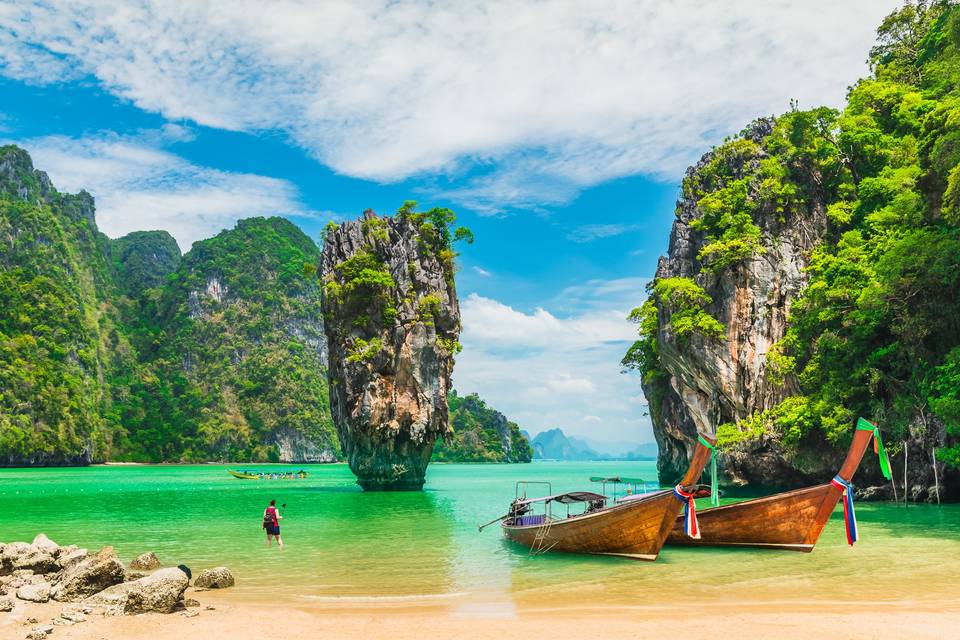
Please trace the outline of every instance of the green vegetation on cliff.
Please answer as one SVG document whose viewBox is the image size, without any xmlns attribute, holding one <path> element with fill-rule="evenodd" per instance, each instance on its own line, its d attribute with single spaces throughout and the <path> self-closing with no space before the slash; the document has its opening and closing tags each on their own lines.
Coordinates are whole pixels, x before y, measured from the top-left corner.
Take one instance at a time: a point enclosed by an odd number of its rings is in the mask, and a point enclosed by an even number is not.
<svg viewBox="0 0 960 640">
<path fill-rule="evenodd" d="M 123 408 L 122 421 L 128 431 L 123 457 L 153 460 L 278 460 L 282 456 L 302 460 L 331 460 L 340 455 L 329 412 L 319 294 L 314 278 L 306 276 L 319 258 L 318 247 L 294 225 L 282 218 L 251 218 L 210 239 L 195 243 L 159 294 L 152 345 L 144 345 L 143 366 L 132 384 L 130 398 Z"/>
<path fill-rule="evenodd" d="M 436 443 L 432 460 L 446 462 L 531 462 L 532 450 L 530 444 L 522 434 L 518 425 L 508 419 L 501 413 L 491 408 L 476 393 L 465 396 L 460 396 L 452 390 L 448 398 L 450 422 L 453 433 Z"/>
<path fill-rule="evenodd" d="M 944 423 L 954 444 L 960 434 L 960 224 L 960 7 L 943 2 L 909 4 L 888 17 L 878 30 L 878 44 L 870 53 L 872 75 L 852 86 L 845 109 L 793 110 L 776 118 L 761 140 L 745 135 L 725 143 L 684 182 L 683 190 L 703 214 L 691 227 L 708 239 L 698 258 L 704 271 L 718 275 L 762 254 L 761 230 L 795 215 L 810 215 L 800 203 L 823 203 L 826 222 L 826 238 L 814 248 L 807 269 L 808 283 L 791 309 L 787 334 L 767 353 L 768 381 L 779 385 L 792 380 L 791 394 L 775 407 L 736 426 L 720 426 L 721 442 L 729 444 L 773 430 L 788 448 L 806 440 L 845 445 L 853 419 L 860 414 L 879 420 L 891 439 L 900 440 L 932 428 L 935 417 Z M 640 308 L 632 316 L 640 322 L 641 338 L 624 360 L 654 377 L 661 373 L 656 358 L 658 283 L 653 285 L 652 308 Z M 940 449 L 940 459 L 955 465 L 960 461 L 960 447 Z"/>
<path fill-rule="evenodd" d="M 330 416 L 319 293 L 314 275 L 320 251 L 295 225 L 281 218 L 243 220 L 235 228 L 196 245 L 182 259 L 173 237 L 162 231 L 136 232 L 112 241 L 96 230 L 93 199 L 85 192 L 75 195 L 59 194 L 44 174 L 34 170 L 28 154 L 14 145 L 0 148 L 0 465 L 79 464 L 108 459 L 155 461 L 245 460 L 333 460 L 340 455 Z"/>
<path fill-rule="evenodd" d="M 84 191 L 77 195 L 59 194 L 43 173 L 34 170 L 27 152 L 13 146 L 0 147 L 0 465 L 28 461 L 39 464 L 70 464 L 102 459 L 109 449 L 118 424 L 115 399 L 123 392 L 111 383 L 116 373 L 134 365 L 133 355 L 120 325 L 120 314 L 113 302 L 115 295 L 111 267 L 105 256 L 109 240 L 97 231 L 94 221 L 92 197 Z"/>
</svg>

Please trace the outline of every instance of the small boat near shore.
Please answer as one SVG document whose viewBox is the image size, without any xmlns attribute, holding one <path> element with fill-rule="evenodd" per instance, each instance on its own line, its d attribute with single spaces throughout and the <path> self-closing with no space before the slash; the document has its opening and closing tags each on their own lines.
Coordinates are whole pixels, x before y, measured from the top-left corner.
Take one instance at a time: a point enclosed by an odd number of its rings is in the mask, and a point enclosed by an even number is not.
<svg viewBox="0 0 960 640">
<path fill-rule="evenodd" d="M 843 496 L 848 543 L 852 545 L 857 539 L 856 523 L 854 514 L 851 480 L 863 457 L 869 443 L 873 440 L 885 477 L 890 478 L 889 465 L 877 426 L 860 417 L 845 460 L 836 476 L 831 482 L 741 502 L 699 510 L 697 514 L 700 537 L 694 538 L 684 535 L 682 519 L 677 519 L 667 539 L 668 545 L 750 547 L 811 552 L 837 503 Z"/>
<path fill-rule="evenodd" d="M 518 482 L 514 499 L 507 514 L 484 526 L 500 521 L 503 534 L 509 539 L 528 547 L 535 553 L 550 551 L 618 556 L 634 559 L 651 561 L 656 559 L 681 508 L 693 509 L 693 498 L 701 493 L 696 484 L 711 454 L 711 449 L 702 443 L 714 444 L 714 440 L 706 440 L 701 436 L 685 475 L 675 488 L 644 493 L 627 493 L 619 498 L 589 491 L 580 491 L 552 494 L 548 483 Z M 529 499 L 526 494 L 528 486 L 547 483 L 547 495 Z M 592 479 L 604 483 L 645 484 L 641 481 L 614 477 Z M 564 505 L 567 509 L 566 515 L 554 514 L 553 505 Z M 583 505 L 583 513 L 569 515 L 571 505 Z"/>
<path fill-rule="evenodd" d="M 288 480 L 305 479 L 308 475 L 306 471 L 302 470 L 294 471 L 255 471 L 246 470 L 238 471 L 227 469 L 228 473 L 235 478 L 247 480 Z"/>
</svg>

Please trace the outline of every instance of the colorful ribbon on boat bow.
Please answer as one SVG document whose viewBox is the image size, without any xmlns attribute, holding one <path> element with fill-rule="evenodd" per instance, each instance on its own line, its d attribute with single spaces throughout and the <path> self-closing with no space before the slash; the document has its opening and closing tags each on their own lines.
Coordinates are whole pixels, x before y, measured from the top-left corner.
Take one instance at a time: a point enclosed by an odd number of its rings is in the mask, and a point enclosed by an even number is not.
<svg viewBox="0 0 960 640">
<path fill-rule="evenodd" d="M 846 533 L 848 544 L 852 546 L 858 539 L 858 531 L 854 508 L 853 485 L 838 475 L 831 480 L 831 484 L 843 492 L 844 515 L 846 528 Z"/>
<path fill-rule="evenodd" d="M 677 484 L 673 490 L 674 496 L 679 500 L 684 503 L 684 533 L 689 537 L 696 539 L 700 539 L 700 533 L 697 521 L 695 507 L 694 492 L 686 492 L 681 485 Z"/>
<path fill-rule="evenodd" d="M 885 448 L 882 441 L 879 429 L 877 425 L 861 417 L 857 421 L 856 430 L 873 431 L 874 450 L 878 457 L 882 473 L 887 480 L 891 480 L 892 478 L 889 459 Z"/>
<path fill-rule="evenodd" d="M 719 498 L 717 474 L 716 451 L 716 447 L 703 437 L 702 435 L 698 434 L 698 441 L 706 447 L 711 450 L 710 468 L 711 480 L 711 492 L 710 499 L 712 505 L 717 506 L 719 503 Z"/>
</svg>

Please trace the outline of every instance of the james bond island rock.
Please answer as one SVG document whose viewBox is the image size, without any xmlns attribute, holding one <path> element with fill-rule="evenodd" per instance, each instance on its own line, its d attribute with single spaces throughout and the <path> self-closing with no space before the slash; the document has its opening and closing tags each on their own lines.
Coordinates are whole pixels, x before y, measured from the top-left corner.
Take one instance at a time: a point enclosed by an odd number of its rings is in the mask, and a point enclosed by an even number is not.
<svg viewBox="0 0 960 640">
<path fill-rule="evenodd" d="M 418 214 L 410 201 L 393 217 L 380 217 L 368 210 L 362 219 L 328 227 L 323 248 L 322 267 L 324 324 L 329 348 L 330 407 L 343 449 L 360 485 L 367 490 L 420 490 L 436 438 L 448 432 L 447 398 L 461 324 L 454 282 L 454 240 L 473 240 L 470 232 L 462 227 L 451 233 L 454 214 L 445 208 Z"/>
<path fill-rule="evenodd" d="M 718 430 L 721 475 L 729 485 L 795 486 L 826 481 L 833 476 L 848 445 L 857 415 L 877 420 L 893 457 L 895 479 L 902 483 L 904 446 L 909 454 L 908 496 L 920 500 L 935 500 L 932 452 L 936 448 L 941 497 L 958 494 L 960 451 L 960 152 L 955 124 L 960 118 L 955 92 L 960 58 L 960 7 L 939 4 L 885 23 L 871 58 L 874 75 L 853 87 L 843 113 L 821 107 L 756 121 L 736 137 L 703 156 L 686 174 L 666 257 L 661 259 L 646 303 L 630 315 L 639 325 L 640 338 L 624 357 L 624 365 L 640 370 L 660 450 L 659 467 L 662 480 L 670 483 L 685 469 L 699 431 Z M 881 479 L 873 453 L 868 453 L 856 477 L 868 495 L 884 495 L 891 487 Z M 913 31 L 920 48 L 898 47 L 900 27 Z"/>
</svg>

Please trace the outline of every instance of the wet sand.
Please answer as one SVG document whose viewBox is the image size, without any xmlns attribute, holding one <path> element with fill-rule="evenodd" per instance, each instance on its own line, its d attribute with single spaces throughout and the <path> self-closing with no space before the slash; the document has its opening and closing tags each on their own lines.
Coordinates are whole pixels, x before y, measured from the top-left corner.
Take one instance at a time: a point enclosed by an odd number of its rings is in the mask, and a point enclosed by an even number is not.
<svg viewBox="0 0 960 640">
<path fill-rule="evenodd" d="M 192 589 L 186 594 L 202 603 L 189 618 L 183 613 L 109 617 L 91 613 L 87 621 L 71 626 L 56 626 L 50 640 L 90 639 L 179 640 L 183 638 L 238 639 L 276 637 L 286 640 L 323 638 L 366 639 L 482 639 L 525 638 L 546 634 L 566 640 L 584 638 L 718 638 L 835 639 L 860 638 L 883 639 L 891 638 L 939 639 L 951 636 L 960 626 L 960 598 L 938 599 L 936 593 L 922 602 L 859 601 L 828 604 L 821 602 L 760 603 L 692 602 L 687 606 L 606 606 L 602 603 L 529 603 L 518 607 L 509 602 L 467 600 L 394 602 L 386 605 L 285 602 L 256 603 L 231 595 L 230 591 L 194 593 Z M 23 638 L 36 625 L 25 621 L 35 617 L 40 624 L 49 624 L 64 606 L 58 603 L 36 604 L 19 602 L 16 611 L 0 615 L 0 638 Z"/>
</svg>

